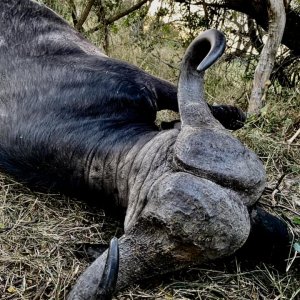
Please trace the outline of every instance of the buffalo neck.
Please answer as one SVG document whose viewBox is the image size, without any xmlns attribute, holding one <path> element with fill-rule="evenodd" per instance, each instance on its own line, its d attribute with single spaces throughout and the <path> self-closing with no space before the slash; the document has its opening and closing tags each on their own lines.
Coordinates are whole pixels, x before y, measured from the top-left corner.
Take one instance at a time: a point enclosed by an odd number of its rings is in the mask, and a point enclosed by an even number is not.
<svg viewBox="0 0 300 300">
<path fill-rule="evenodd" d="M 123 126 L 117 133 L 111 134 L 106 129 L 106 136 L 102 138 L 100 144 L 90 151 L 90 155 L 86 160 L 87 165 L 85 179 L 89 187 L 105 197 L 105 202 L 109 201 L 111 203 L 100 203 L 109 205 L 125 208 L 131 205 L 140 205 L 132 202 L 143 202 L 149 189 L 154 181 L 169 167 L 170 155 L 170 151 L 169 146 L 174 144 L 178 134 L 178 130 L 162 131 L 155 131 L 149 126 L 138 124 L 135 126 Z"/>
</svg>

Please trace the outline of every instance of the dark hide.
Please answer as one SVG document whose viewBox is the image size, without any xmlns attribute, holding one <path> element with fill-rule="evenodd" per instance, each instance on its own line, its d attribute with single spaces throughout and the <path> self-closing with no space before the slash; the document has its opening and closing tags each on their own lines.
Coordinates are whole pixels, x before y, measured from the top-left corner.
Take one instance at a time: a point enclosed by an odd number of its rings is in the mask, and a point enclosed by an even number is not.
<svg viewBox="0 0 300 300">
<path fill-rule="evenodd" d="M 110 298 L 114 285 L 119 290 L 139 280 L 232 254 L 244 244 L 249 235 L 251 224 L 248 210 L 259 198 L 265 186 L 265 170 L 258 157 L 243 145 L 222 126 L 233 129 L 241 127 L 245 117 L 238 109 L 224 106 L 214 108 L 208 107 L 205 101 L 203 83 L 204 71 L 221 56 L 225 47 L 225 37 L 216 30 L 207 31 L 194 40 L 184 56 L 179 81 L 178 95 L 182 125 L 181 129 L 160 130 L 155 124 L 156 110 L 167 109 L 178 111 L 177 90 L 174 85 L 150 75 L 136 67 L 106 56 L 84 39 L 64 21 L 53 12 L 35 2 L 27 0 L 1 0 L 0 5 L 0 168 L 17 179 L 34 187 L 58 190 L 84 196 L 87 201 L 93 194 L 100 206 L 114 205 L 127 210 L 124 225 L 124 234 L 119 240 L 112 243 L 111 254 L 103 253 L 81 276 L 68 299 L 94 299 L 99 291 L 106 293 L 100 279 L 109 277 L 112 269 L 116 270 L 120 255 L 119 276 L 117 281 L 108 282 L 109 290 L 106 299 Z M 259 224 L 266 225 L 263 221 L 257 219 Z"/>
<path fill-rule="evenodd" d="M 149 140 L 158 129 L 154 124 L 157 110 L 166 108 L 178 111 L 177 94 L 176 86 L 154 77 L 127 63 L 106 57 L 87 42 L 52 11 L 29 0 L 0 1 L 0 127 L 0 165 L 3 170 L 21 181 L 38 188 L 44 187 L 73 193 L 100 192 L 98 187 L 93 187 L 89 181 L 88 169 L 95 152 L 103 151 L 103 159 L 110 155 L 121 155 L 143 135 L 149 133 Z M 240 128 L 245 117 L 238 109 L 231 107 L 216 107 L 212 109 L 221 121 L 230 128 Z"/>
</svg>

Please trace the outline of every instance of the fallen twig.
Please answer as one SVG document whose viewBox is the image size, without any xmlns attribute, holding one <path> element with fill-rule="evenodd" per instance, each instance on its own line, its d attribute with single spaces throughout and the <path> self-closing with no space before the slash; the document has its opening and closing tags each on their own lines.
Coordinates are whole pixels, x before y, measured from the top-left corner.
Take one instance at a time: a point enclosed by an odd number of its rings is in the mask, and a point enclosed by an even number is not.
<svg viewBox="0 0 300 300">
<path fill-rule="evenodd" d="M 291 145 L 296 138 L 297 138 L 300 133 L 300 127 L 293 136 L 288 140 L 287 139 L 287 144 Z"/>
</svg>

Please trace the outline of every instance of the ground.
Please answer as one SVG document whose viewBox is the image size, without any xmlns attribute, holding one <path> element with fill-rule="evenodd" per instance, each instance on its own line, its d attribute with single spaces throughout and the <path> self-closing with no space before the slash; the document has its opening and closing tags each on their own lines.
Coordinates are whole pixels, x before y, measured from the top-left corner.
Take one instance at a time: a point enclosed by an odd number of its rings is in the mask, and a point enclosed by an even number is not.
<svg viewBox="0 0 300 300">
<path fill-rule="evenodd" d="M 86 257 L 78 257 L 76 250 L 83 243 L 107 243 L 112 236 L 122 235 L 122 224 L 118 219 L 104 215 L 104 211 L 94 209 L 77 200 L 58 195 L 41 194 L 30 190 L 2 174 L 0 180 L 0 299 L 64 299 L 78 276 L 89 263 Z M 287 270 L 279 271 L 271 265 L 264 264 L 252 265 L 234 257 L 214 263 L 191 268 L 150 282 L 140 287 L 136 286 L 117 295 L 116 299 L 300 299 L 300 290 L 299 253 L 295 253 L 292 247 L 290 258 L 286 263 Z M 294 246 L 299 242 L 300 222 L 300 201 L 299 138 L 290 145 L 277 134 L 266 132 L 266 118 L 262 116 L 260 118 L 250 119 L 243 130 L 236 134 L 260 155 L 266 166 L 268 174 L 267 187 L 260 201 L 262 206 L 285 220 L 294 236 Z M 286 133 L 288 138 L 292 135 L 293 129 Z"/>
</svg>

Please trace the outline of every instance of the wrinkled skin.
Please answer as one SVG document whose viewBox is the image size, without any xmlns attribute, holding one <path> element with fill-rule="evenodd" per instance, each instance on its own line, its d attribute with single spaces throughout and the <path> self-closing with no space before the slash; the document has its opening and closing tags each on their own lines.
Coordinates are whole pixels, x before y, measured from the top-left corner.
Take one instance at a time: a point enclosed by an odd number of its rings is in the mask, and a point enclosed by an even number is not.
<svg viewBox="0 0 300 300">
<path fill-rule="evenodd" d="M 244 120 L 243 113 L 232 107 L 210 107 L 205 103 L 203 83 L 204 71 L 219 58 L 225 48 L 225 40 L 222 34 L 215 30 L 207 31 L 196 39 L 187 50 L 183 60 L 178 88 L 178 101 L 176 86 L 152 76 L 127 63 L 108 58 L 84 39 L 52 11 L 32 1 L 2 0 L 0 6 L 0 168 L 21 181 L 38 188 L 44 187 L 93 198 L 99 205 L 126 208 L 124 228 L 125 233 L 119 240 L 119 270 L 116 291 L 140 280 L 231 254 L 241 247 L 247 239 L 250 231 L 250 220 L 248 208 L 256 202 L 264 188 L 265 176 L 263 165 L 254 153 L 245 147 L 222 126 L 232 129 L 240 127 Z M 109 299 L 111 293 L 106 294 L 101 281 L 107 257 L 106 251 L 82 275 L 69 295 L 69 299 Z M 160 131 L 154 124 L 157 110 L 166 108 L 178 111 L 178 102 L 182 127 Z"/>
</svg>

